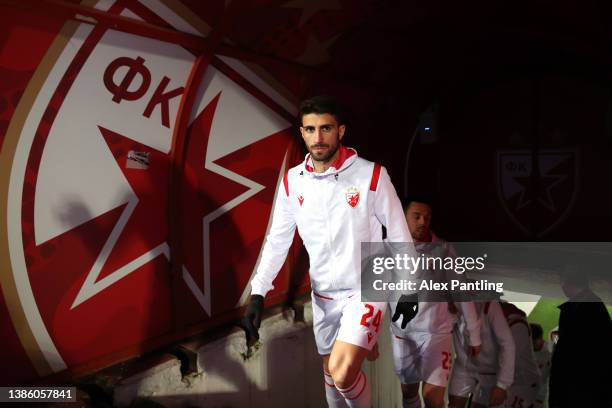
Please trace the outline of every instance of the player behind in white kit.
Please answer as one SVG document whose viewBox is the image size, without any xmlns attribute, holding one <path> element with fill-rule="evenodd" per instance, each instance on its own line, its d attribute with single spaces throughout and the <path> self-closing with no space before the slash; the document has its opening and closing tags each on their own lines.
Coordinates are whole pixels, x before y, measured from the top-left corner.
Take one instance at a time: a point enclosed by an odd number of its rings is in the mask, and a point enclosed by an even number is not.
<svg viewBox="0 0 612 408">
<path fill-rule="evenodd" d="M 540 374 L 540 384 L 536 400 L 533 408 L 544 408 L 546 405 L 548 390 L 548 381 L 550 373 L 552 355 L 550 351 L 550 348 L 546 343 L 543 336 L 543 329 L 541 325 L 532 323 L 530 325 L 532 343 L 534 354 Z"/>
<path fill-rule="evenodd" d="M 479 355 L 475 358 L 469 355 L 467 344 L 465 319 L 461 316 L 453 334 L 453 344 L 456 355 L 449 385 L 449 408 L 464 408 L 467 401 L 472 393 L 472 408 L 497 407 L 502 405 L 507 397 L 508 390 L 512 384 L 514 377 L 515 355 L 515 346 L 512 334 L 499 302 L 494 301 L 475 302 L 477 312 L 480 318 L 482 347 Z"/>
<path fill-rule="evenodd" d="M 375 345 L 386 306 L 385 302 L 362 303 L 360 298 L 361 266 L 361 242 L 381 241 L 381 225 L 386 227 L 389 240 L 395 242 L 412 242 L 399 200 L 385 168 L 356 156 L 358 152 L 339 143 L 347 130 L 340 110 L 335 100 L 325 97 L 315 97 L 303 102 L 300 108 L 301 134 L 309 153 L 303 162 L 287 171 L 277 193 L 272 222 L 256 273 L 251 283 L 251 297 L 245 316 L 247 329 L 257 339 L 264 298 L 283 263 L 293 239 L 296 226 L 309 255 L 312 292 L 313 326 L 318 352 L 322 356 L 327 403 L 332 407 L 371 407 L 371 395 L 370 384 L 361 368 L 363 362 Z M 412 318 L 409 307 L 404 307 L 406 318 Z"/>
<path fill-rule="evenodd" d="M 529 325 L 524 312 L 511 303 L 503 302 L 501 306 L 513 336 L 515 347 L 515 368 L 514 381 L 508 392 L 508 397 L 506 401 L 506 406 L 510 408 L 529 408 L 535 403 L 540 383 L 540 373 L 533 351 L 533 347 Z"/>
<path fill-rule="evenodd" d="M 417 315 L 407 325 L 399 320 L 399 315 L 393 315 L 392 329 L 392 346 L 395 371 L 401 382 L 403 408 L 413 408 L 422 407 L 418 389 L 421 383 L 423 399 L 427 407 L 440 408 L 444 406 L 444 394 L 448 381 L 452 357 L 451 348 L 453 327 L 457 316 L 449 311 L 449 304 L 445 296 L 440 295 L 430 301 L 419 300 Z M 432 202 L 427 196 L 409 198 L 405 204 L 405 215 L 417 252 L 440 257 L 455 256 L 453 248 L 433 233 L 430 228 L 432 213 Z M 474 304 L 470 302 L 455 303 L 466 318 L 469 334 L 470 354 L 477 355 L 480 349 L 480 326 Z M 451 278 L 455 279 L 463 277 L 452 271 L 421 270 L 418 277 L 446 282 Z M 426 299 L 428 294 L 421 292 L 420 299 Z M 391 312 L 396 312 L 394 304 L 390 304 Z"/>
</svg>

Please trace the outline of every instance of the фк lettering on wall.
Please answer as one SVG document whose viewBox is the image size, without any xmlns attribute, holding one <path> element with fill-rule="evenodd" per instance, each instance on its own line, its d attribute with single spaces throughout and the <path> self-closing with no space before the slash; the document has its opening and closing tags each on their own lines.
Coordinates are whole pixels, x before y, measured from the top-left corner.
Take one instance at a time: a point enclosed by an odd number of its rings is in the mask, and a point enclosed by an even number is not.
<svg viewBox="0 0 612 408">
<path fill-rule="evenodd" d="M 38 79 L 28 84 L 31 98 L 21 98 L 22 120 L 13 119 L 2 152 L 3 177 L 7 182 L 6 208 L 9 215 L 4 243 L 9 257 L 3 260 L 2 287 L 11 321 L 24 350 L 39 377 L 77 366 L 143 343 L 234 309 L 245 297 L 269 221 L 271 207 L 290 138 L 288 116 L 259 101 L 263 91 L 243 87 L 246 67 L 235 60 L 215 60 L 208 68 L 197 92 L 186 137 L 187 153 L 180 190 L 182 249 L 179 282 L 172 282 L 168 224 L 170 153 L 177 111 L 195 56 L 179 46 L 95 26 L 68 22 L 37 69 Z M 148 19 L 153 13 L 137 2 L 128 8 L 117 2 L 108 11 L 130 17 Z M 181 17 L 160 3 L 156 8 L 157 18 L 177 22 Z M 268 93 L 266 97 L 279 100 L 279 95 Z M 281 285 L 276 293 L 287 289 Z"/>
</svg>

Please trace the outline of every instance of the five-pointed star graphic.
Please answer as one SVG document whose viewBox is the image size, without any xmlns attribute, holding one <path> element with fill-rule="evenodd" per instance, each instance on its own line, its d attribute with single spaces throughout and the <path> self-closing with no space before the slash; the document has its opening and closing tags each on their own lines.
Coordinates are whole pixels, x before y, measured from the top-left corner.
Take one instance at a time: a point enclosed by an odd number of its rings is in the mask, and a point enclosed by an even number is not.
<svg viewBox="0 0 612 408">
<path fill-rule="evenodd" d="M 568 177 L 561 175 L 544 175 L 538 174 L 533 176 L 533 173 L 527 176 L 515 176 L 514 178 L 523 188 L 521 191 L 516 207 L 516 211 L 519 211 L 533 202 L 536 201 L 552 212 L 557 211 L 550 191 L 558 184 L 564 181 Z"/>
<path fill-rule="evenodd" d="M 340 34 L 333 37 L 323 42 L 319 41 L 314 34 L 309 34 L 306 48 L 302 54 L 294 60 L 305 65 L 317 65 L 325 63 L 330 60 L 330 56 L 327 50 L 340 36 Z"/>
<path fill-rule="evenodd" d="M 210 136 L 213 119 L 222 102 L 221 93 L 215 96 L 194 121 L 189 130 L 190 138 L 180 199 L 183 210 L 182 235 L 190 238 L 181 244 L 182 277 L 189 290 L 206 313 L 211 315 L 220 310 L 228 310 L 235 306 L 247 284 L 259 254 L 271 210 L 272 202 L 278 178 L 278 169 L 282 166 L 289 137 L 288 129 L 280 129 L 271 134 L 264 134 L 256 141 L 224 156 L 205 166 L 204 161 L 208 154 Z M 214 311 L 212 298 L 216 294 L 223 294 L 215 298 Z"/>
<path fill-rule="evenodd" d="M 168 183 L 168 155 L 100 126 L 99 129 L 119 167 L 122 171 L 130 187 L 124 191 L 126 203 L 121 215 L 107 239 L 76 297 L 71 308 L 76 307 L 160 255 L 170 258 L 166 229 L 167 205 L 158 199 L 165 196 Z M 145 152 L 149 154 L 149 167 L 145 169 L 128 168 L 128 155 L 130 151 L 135 152 Z"/>
</svg>

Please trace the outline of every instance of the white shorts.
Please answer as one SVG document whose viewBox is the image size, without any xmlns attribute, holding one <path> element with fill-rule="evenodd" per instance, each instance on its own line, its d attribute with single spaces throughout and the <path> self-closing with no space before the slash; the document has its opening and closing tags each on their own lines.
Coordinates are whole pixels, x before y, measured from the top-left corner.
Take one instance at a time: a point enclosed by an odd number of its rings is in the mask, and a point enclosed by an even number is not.
<svg viewBox="0 0 612 408">
<path fill-rule="evenodd" d="M 529 408 L 533 405 L 535 406 L 538 394 L 538 384 L 536 383 L 530 386 L 524 385 L 513 385 L 509 388 L 508 392 L 508 396 L 506 400 L 506 408 Z"/>
<path fill-rule="evenodd" d="M 360 293 L 355 291 L 340 291 L 329 294 L 322 295 L 312 292 L 313 330 L 319 355 L 330 355 L 334 344 L 337 339 L 369 350 L 375 345 L 380 330 L 387 304 L 383 302 L 375 302 L 361 303 Z"/>
<path fill-rule="evenodd" d="M 448 383 L 452 357 L 451 350 L 452 334 L 434 334 L 423 332 L 413 332 L 401 337 L 392 334 L 392 343 L 393 359 L 396 373 L 402 384 L 414 384 L 422 381 L 437 386 L 446 387 Z"/>
<path fill-rule="evenodd" d="M 496 379 L 497 379 L 496 375 L 484 375 L 478 374 L 474 371 L 471 371 L 461 366 L 455 366 L 452 371 L 447 394 L 467 398 L 472 394 L 473 396 L 473 402 L 481 405 L 488 406 L 491 393 L 497 382 Z"/>
<path fill-rule="evenodd" d="M 456 364 L 452 370 L 450 377 L 448 389 L 448 394 L 450 395 L 468 398 L 470 394 L 475 393 L 478 383 L 478 377 L 476 373 Z"/>
<path fill-rule="evenodd" d="M 478 375 L 478 385 L 473 398 L 473 402 L 486 406 L 488 406 L 492 390 L 496 387 L 497 381 L 497 375 Z M 499 406 L 503 407 L 503 404 Z"/>
</svg>

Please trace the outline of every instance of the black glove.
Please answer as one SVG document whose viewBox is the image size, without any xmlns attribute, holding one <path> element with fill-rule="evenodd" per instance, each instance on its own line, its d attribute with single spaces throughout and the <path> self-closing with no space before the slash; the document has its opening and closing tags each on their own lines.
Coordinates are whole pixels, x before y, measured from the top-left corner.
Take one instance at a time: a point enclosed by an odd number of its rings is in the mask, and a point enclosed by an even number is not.
<svg viewBox="0 0 612 408">
<path fill-rule="evenodd" d="M 245 313 L 244 318 L 245 329 L 247 333 L 247 343 L 250 344 L 259 339 L 259 335 L 258 330 L 260 326 L 261 322 L 261 318 L 263 310 L 264 304 L 264 297 L 260 295 L 251 295 L 249 303 Z"/>
<path fill-rule="evenodd" d="M 416 293 L 411 295 L 402 295 L 397 303 L 396 310 L 392 318 L 393 323 L 398 320 L 400 316 L 404 316 L 401 324 L 401 328 L 404 329 L 410 320 L 411 320 L 417 315 L 418 311 L 418 297 Z"/>
</svg>

